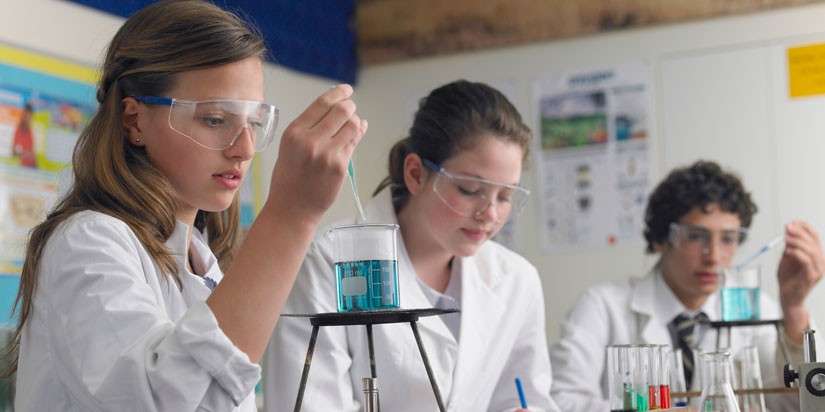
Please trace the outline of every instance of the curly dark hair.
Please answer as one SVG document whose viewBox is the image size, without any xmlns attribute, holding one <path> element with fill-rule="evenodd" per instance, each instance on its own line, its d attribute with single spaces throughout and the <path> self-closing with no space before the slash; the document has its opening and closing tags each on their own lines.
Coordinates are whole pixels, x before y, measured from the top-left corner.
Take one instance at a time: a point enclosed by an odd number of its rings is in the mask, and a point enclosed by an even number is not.
<svg viewBox="0 0 825 412">
<path fill-rule="evenodd" d="M 649 198 L 645 214 L 645 226 L 644 235 L 647 242 L 647 253 L 654 253 L 654 244 L 663 244 L 667 242 L 671 223 L 676 222 L 695 207 L 699 207 L 705 212 L 710 204 L 716 204 L 722 211 L 737 214 L 743 227 L 749 227 L 758 208 L 752 200 L 750 193 L 746 191 L 739 177 L 724 171 L 716 162 L 700 160 L 687 167 L 675 169 L 656 187 Z M 740 241 L 744 241 L 744 236 Z"/>
</svg>

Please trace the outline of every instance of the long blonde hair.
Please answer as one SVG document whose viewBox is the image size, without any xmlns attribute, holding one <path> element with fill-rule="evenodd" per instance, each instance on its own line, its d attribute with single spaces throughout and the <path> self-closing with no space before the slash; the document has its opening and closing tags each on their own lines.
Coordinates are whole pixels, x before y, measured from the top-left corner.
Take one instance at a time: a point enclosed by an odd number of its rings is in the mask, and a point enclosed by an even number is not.
<svg viewBox="0 0 825 412">
<path fill-rule="evenodd" d="M 46 243 L 59 225 L 75 213 L 86 210 L 92 210 L 116 217 L 128 225 L 163 271 L 181 287 L 178 270 L 173 257 L 165 245 L 176 225 L 175 214 L 178 196 L 168 180 L 149 162 L 144 149 L 129 143 L 122 122 L 122 99 L 132 95 L 150 95 L 161 96 L 174 85 L 175 73 L 223 65 L 252 57 L 264 58 L 266 51 L 263 40 L 257 30 L 233 14 L 204 1 L 192 0 L 170 0 L 159 2 L 142 9 L 128 19 L 115 35 L 106 53 L 96 97 L 101 106 L 80 135 L 73 153 L 72 163 L 74 180 L 69 192 L 30 234 L 15 309 L 19 309 L 19 321 L 4 354 L 12 359 L 4 377 L 16 372 L 21 333 L 31 313 L 33 297 L 37 289 L 39 267 Z M 206 233 L 211 247 L 223 269 L 229 265 L 239 238 L 239 199 L 237 195 L 228 210 L 217 212 L 199 212 L 195 224 L 197 229 Z"/>
</svg>

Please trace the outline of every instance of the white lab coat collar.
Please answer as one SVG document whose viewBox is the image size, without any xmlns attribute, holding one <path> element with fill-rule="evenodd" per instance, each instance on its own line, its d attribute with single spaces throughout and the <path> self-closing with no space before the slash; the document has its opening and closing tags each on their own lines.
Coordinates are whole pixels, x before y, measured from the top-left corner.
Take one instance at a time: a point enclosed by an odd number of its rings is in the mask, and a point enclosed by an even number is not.
<svg viewBox="0 0 825 412">
<path fill-rule="evenodd" d="M 489 269 L 495 269 L 499 266 L 480 265 L 484 263 L 471 258 L 462 258 L 462 305 L 461 332 L 459 356 L 457 362 L 461 367 L 456 368 L 455 385 L 456 389 L 451 393 L 472 393 L 472 389 L 466 385 L 473 385 L 475 377 L 482 373 L 482 369 L 485 362 L 483 350 L 484 346 L 476 343 L 481 342 L 490 342 L 495 331 L 493 326 L 499 324 L 499 320 L 506 308 L 504 304 L 484 279 L 492 277 Z"/>
<path fill-rule="evenodd" d="M 632 286 L 630 309 L 638 316 L 641 339 L 646 342 L 658 342 L 665 343 L 671 340 L 663 340 L 662 325 L 668 323 L 679 314 L 689 312 L 682 302 L 678 299 L 665 281 L 658 263 L 648 274 Z M 718 302 L 718 292 L 709 296 L 700 310 L 704 312 L 711 320 L 720 319 L 720 310 Z"/>
<path fill-rule="evenodd" d="M 164 244 L 171 253 L 178 267 L 178 271 L 182 286 L 182 294 L 187 305 L 191 305 L 197 302 L 205 300 L 211 294 L 211 290 L 204 283 L 204 277 L 189 272 L 186 266 L 190 247 L 192 257 L 193 269 L 197 272 L 212 279 L 219 284 L 223 275 L 216 258 L 209 248 L 207 241 L 199 231 L 194 230 L 188 225 L 180 221 L 176 221 L 176 226 L 173 232 Z M 191 242 L 189 234 L 191 230 Z"/>
</svg>

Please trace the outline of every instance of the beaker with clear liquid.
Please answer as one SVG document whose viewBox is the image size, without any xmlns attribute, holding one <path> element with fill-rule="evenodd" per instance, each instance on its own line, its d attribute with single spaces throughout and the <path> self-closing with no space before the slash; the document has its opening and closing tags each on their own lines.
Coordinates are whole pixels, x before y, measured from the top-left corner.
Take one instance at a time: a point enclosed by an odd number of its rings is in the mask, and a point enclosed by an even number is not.
<svg viewBox="0 0 825 412">
<path fill-rule="evenodd" d="M 732 370 L 730 352 L 710 352 L 702 354 L 702 389 L 698 404 L 698 408 L 700 412 L 741 412 L 732 388 L 732 379 L 731 372 Z"/>
<path fill-rule="evenodd" d="M 399 226 L 395 224 L 377 224 L 369 223 L 339 226 L 331 228 L 326 234 L 333 243 L 333 255 L 336 284 L 338 312 L 345 312 L 400 308 L 398 285 L 397 252 L 396 234 Z"/>
</svg>

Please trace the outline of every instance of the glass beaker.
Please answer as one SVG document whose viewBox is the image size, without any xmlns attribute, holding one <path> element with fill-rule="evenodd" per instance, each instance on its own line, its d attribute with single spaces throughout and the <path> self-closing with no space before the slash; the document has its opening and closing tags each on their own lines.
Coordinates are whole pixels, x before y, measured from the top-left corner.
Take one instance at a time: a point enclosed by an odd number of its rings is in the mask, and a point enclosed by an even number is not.
<svg viewBox="0 0 825 412">
<path fill-rule="evenodd" d="M 760 308 L 761 268 L 758 264 L 754 266 L 720 268 L 719 273 L 721 313 L 723 321 L 732 321 L 755 320 L 760 319 Z"/>
<path fill-rule="evenodd" d="M 699 411 L 704 412 L 741 412 L 732 388 L 731 369 L 731 361 L 729 352 L 710 352 L 702 354 L 702 389 L 698 404 Z"/>
<path fill-rule="evenodd" d="M 374 224 L 370 223 L 339 226 L 331 228 L 326 234 L 333 243 L 333 257 L 335 268 L 338 312 L 344 312 L 399 308 L 399 302 L 396 233 L 399 226 L 395 224 Z"/>
</svg>

